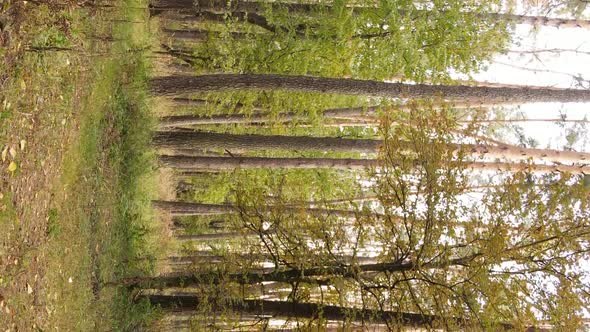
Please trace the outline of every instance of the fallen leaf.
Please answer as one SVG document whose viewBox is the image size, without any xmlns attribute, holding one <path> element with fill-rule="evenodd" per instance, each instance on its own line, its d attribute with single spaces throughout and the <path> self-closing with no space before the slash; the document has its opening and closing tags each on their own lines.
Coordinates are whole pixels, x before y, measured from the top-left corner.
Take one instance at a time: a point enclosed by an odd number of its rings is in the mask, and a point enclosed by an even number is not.
<svg viewBox="0 0 590 332">
<path fill-rule="evenodd" d="M 24 80 L 22 78 L 20 81 L 20 86 L 22 90 L 25 90 L 27 86 Z"/>
<path fill-rule="evenodd" d="M 8 153 L 8 147 L 5 147 L 2 152 L 1 155 L 2 162 L 3 161 L 5 161 Z"/>
<path fill-rule="evenodd" d="M 33 292 L 33 290 L 31 286 L 29 286 L 31 285 L 27 283 L 27 292 L 28 294 L 32 294 Z"/>
<path fill-rule="evenodd" d="M 12 172 L 16 171 L 17 167 L 17 164 L 13 161 L 11 161 L 8 167 L 8 171 L 11 172 Z"/>
<path fill-rule="evenodd" d="M 14 147 L 10 147 L 9 149 L 9 153 L 12 158 L 15 158 L 16 156 L 16 149 Z"/>
<path fill-rule="evenodd" d="M 23 150 L 25 149 L 26 144 L 26 140 L 20 140 L 20 149 Z"/>
</svg>

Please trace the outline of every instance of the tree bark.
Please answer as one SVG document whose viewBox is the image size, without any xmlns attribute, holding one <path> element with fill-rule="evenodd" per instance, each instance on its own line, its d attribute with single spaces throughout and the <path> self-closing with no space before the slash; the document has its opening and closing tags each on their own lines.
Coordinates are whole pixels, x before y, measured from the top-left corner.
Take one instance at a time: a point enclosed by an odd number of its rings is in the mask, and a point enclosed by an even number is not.
<svg viewBox="0 0 590 332">
<path fill-rule="evenodd" d="M 182 288 L 210 283 L 219 284 L 224 281 L 229 281 L 241 284 L 256 284 L 264 282 L 283 282 L 288 283 L 300 281 L 317 282 L 329 285 L 320 278 L 336 276 L 347 278 L 356 278 L 362 272 L 392 273 L 408 272 L 417 269 L 445 269 L 456 266 L 466 266 L 479 255 L 475 254 L 464 258 L 459 258 L 446 261 L 428 263 L 418 266 L 413 262 L 401 262 L 346 265 L 327 265 L 296 269 L 275 270 L 267 268 L 260 271 L 249 271 L 229 273 L 221 275 L 217 272 L 190 272 L 179 275 L 163 275 L 154 277 L 125 279 L 121 283 L 128 286 L 149 285 L 160 287 L 173 287 Z M 318 279 L 309 279 L 309 277 L 321 277 Z"/>
<path fill-rule="evenodd" d="M 318 93 L 328 93 L 348 95 L 361 95 L 381 97 L 418 99 L 423 98 L 444 98 L 450 100 L 484 100 L 491 102 L 580 102 L 590 101 L 590 90 L 543 88 L 484 87 L 480 86 L 410 84 L 338 78 L 326 78 L 306 76 L 296 76 L 269 74 L 215 74 L 196 76 L 168 76 L 153 78 L 150 82 L 152 91 L 158 95 L 176 95 L 180 93 L 200 93 L 251 90 L 279 90 Z"/>
<path fill-rule="evenodd" d="M 199 107 L 206 106 L 208 102 L 207 101 L 207 100 L 202 99 L 198 99 L 186 98 L 178 97 L 172 99 L 172 102 L 179 106 Z"/>
<path fill-rule="evenodd" d="M 233 239 L 247 236 L 250 234 L 245 234 L 241 232 L 231 232 L 229 233 L 219 233 L 197 234 L 185 234 L 177 235 L 175 239 L 182 241 L 207 241 L 214 240 L 229 239 Z"/>
<path fill-rule="evenodd" d="M 316 319 L 320 316 L 327 320 L 340 321 L 351 320 L 359 322 L 384 323 L 388 322 L 404 326 L 423 327 L 434 325 L 442 318 L 433 315 L 406 313 L 395 311 L 384 311 L 368 309 L 361 309 L 311 303 L 249 299 L 238 301 L 233 301 L 227 304 L 232 309 L 239 312 L 264 316 L 271 316 L 279 318 L 301 318 Z M 197 296 L 185 295 L 155 295 L 141 295 L 138 299 L 147 298 L 152 305 L 158 306 L 163 310 L 172 312 L 195 311 L 201 302 Z M 452 320 L 466 327 L 467 322 L 457 318 Z"/>
<path fill-rule="evenodd" d="M 349 159 L 327 158 L 275 158 L 253 157 L 197 157 L 175 156 L 161 156 L 160 159 L 163 165 L 184 170 L 190 170 L 197 169 L 201 171 L 208 170 L 218 171 L 233 170 L 237 168 L 246 169 L 258 169 L 262 168 L 271 169 L 310 169 L 325 168 L 338 169 L 361 170 L 382 166 L 380 161 L 376 159 Z M 526 171 L 539 174 L 558 173 L 585 174 L 590 173 L 590 167 L 586 166 L 552 165 L 530 165 L 522 163 L 478 162 L 466 162 L 466 167 L 474 170 L 485 171 L 505 171 L 509 172 Z"/>
<path fill-rule="evenodd" d="M 206 41 L 210 35 L 219 35 L 219 32 L 205 30 L 195 29 L 175 29 L 163 28 L 162 30 L 168 37 L 173 38 L 184 40 L 199 41 Z M 236 39 L 242 39 L 246 38 L 249 34 L 238 32 L 230 32 L 231 36 Z"/>
<path fill-rule="evenodd" d="M 287 150 L 362 153 L 378 153 L 383 144 L 383 140 L 367 139 L 353 139 L 326 137 L 292 136 L 262 135 L 241 135 L 191 131 L 163 131 L 155 133 L 154 142 L 158 147 L 172 149 L 221 149 L 238 152 L 262 150 Z M 590 158 L 590 153 L 544 149 L 524 148 L 508 145 L 456 144 L 448 143 L 449 148 L 457 151 L 462 150 L 475 157 L 496 158 L 503 158 L 513 161 L 522 160 L 547 161 L 557 163 L 573 163 L 588 162 Z M 408 149 L 412 148 L 411 142 L 404 143 Z"/>
<path fill-rule="evenodd" d="M 157 147 L 175 149 L 189 149 L 193 148 L 206 149 L 224 149 L 234 152 L 260 150 L 289 150 L 312 151 L 355 152 L 373 153 L 377 152 L 382 142 L 381 140 L 361 139 L 352 139 L 325 137 L 289 136 L 263 135 L 243 135 L 225 134 L 193 131 L 189 132 L 167 132 L 157 132 L 154 137 L 154 142 Z"/>
<path fill-rule="evenodd" d="M 342 169 L 361 170 L 378 166 L 380 161 L 372 159 L 343 159 L 321 158 L 276 158 L 254 157 L 198 157 L 176 156 L 161 156 L 160 159 L 163 165 L 184 170 L 191 170 L 195 169 L 202 170 L 232 170 L 237 168 L 250 169 L 268 168 L 271 169 L 310 169 L 323 168 Z"/>
<path fill-rule="evenodd" d="M 183 15 L 197 14 L 204 11 L 214 13 L 242 12 L 245 13 L 256 13 L 260 14 L 265 12 L 267 7 L 284 8 L 290 11 L 309 14 L 317 11 L 321 6 L 329 10 L 329 6 L 315 4 L 295 3 L 285 3 L 283 2 L 274 4 L 270 3 L 251 1 L 234 1 L 230 3 L 223 0 L 156 0 L 150 6 L 152 16 L 157 15 L 165 11 L 173 11 Z"/>
<path fill-rule="evenodd" d="M 289 112 L 279 114 L 275 119 L 271 115 L 266 113 L 260 113 L 251 115 L 230 113 L 207 116 L 189 115 L 178 115 L 161 117 L 159 123 L 161 128 L 180 126 L 214 125 L 221 124 L 257 124 L 275 122 L 275 123 L 308 120 L 307 116 Z M 320 113 L 322 118 L 335 121 L 321 124 L 324 126 L 349 126 L 353 127 L 376 126 L 379 124 L 376 114 L 377 108 L 370 107 L 364 108 L 348 108 L 326 110 Z M 529 118 L 527 119 L 489 119 L 467 120 L 458 120 L 457 123 L 464 124 L 512 123 L 531 122 L 574 123 L 589 123 L 590 120 L 580 119 L 546 118 Z M 385 112 L 405 112 L 409 110 L 411 106 L 403 105 L 387 108 Z"/>
<path fill-rule="evenodd" d="M 229 124 L 258 123 L 270 121 L 272 118 L 270 114 L 266 113 L 253 114 L 251 115 L 232 113 L 234 114 L 223 114 L 207 116 L 184 115 L 172 116 L 168 116 L 160 118 L 160 127 L 167 127 L 189 125 Z M 345 119 L 356 118 L 360 116 L 375 116 L 381 107 L 377 106 L 370 106 L 368 107 L 358 107 L 331 109 L 325 110 L 320 113 L 323 118 L 340 119 Z M 278 115 L 275 122 L 285 122 L 308 119 L 306 116 L 291 112 L 286 112 Z M 405 105 L 393 107 L 397 111 L 408 111 L 410 107 Z"/>
<path fill-rule="evenodd" d="M 239 213 L 238 207 L 230 204 L 210 204 L 170 201 L 161 201 L 157 200 L 152 202 L 155 207 L 162 210 L 167 211 L 173 216 L 198 216 L 209 215 L 232 214 Z M 303 212 L 314 215 L 329 216 L 336 216 L 346 218 L 356 217 L 357 211 L 345 210 L 327 209 L 303 207 L 284 206 L 279 208 L 286 213 L 298 213 Z"/>
<path fill-rule="evenodd" d="M 197 99 L 181 97 L 172 98 L 172 102 L 178 106 L 199 107 L 205 106 L 212 102 L 204 99 Z M 243 103 L 238 103 L 231 106 L 232 110 L 239 110 L 247 107 Z M 249 109 L 256 111 L 264 110 L 262 108 L 257 106 L 249 107 Z"/>
<path fill-rule="evenodd" d="M 259 1 L 234 1 L 228 7 L 228 2 L 221 0 L 199 0 L 195 3 L 191 0 L 158 0 L 152 7 L 152 12 L 166 10 L 173 10 L 187 14 L 196 13 L 200 11 L 205 11 L 221 13 L 233 12 L 264 13 L 267 7 L 275 9 L 285 9 L 293 13 L 308 14 L 330 11 L 332 10 L 332 5 L 328 3 L 289 3 L 277 2 L 271 3 Z M 495 21 L 501 21 L 516 24 L 539 25 L 555 27 L 563 27 L 586 28 L 590 27 L 590 20 L 553 18 L 540 16 L 517 15 L 506 13 L 477 13 L 465 12 L 464 15 Z M 351 9 L 356 13 L 363 11 L 378 9 L 377 7 L 363 6 L 351 6 Z M 416 11 L 427 14 L 431 11 L 424 10 Z M 402 9 L 397 12 L 401 15 L 406 14 Z"/>
</svg>

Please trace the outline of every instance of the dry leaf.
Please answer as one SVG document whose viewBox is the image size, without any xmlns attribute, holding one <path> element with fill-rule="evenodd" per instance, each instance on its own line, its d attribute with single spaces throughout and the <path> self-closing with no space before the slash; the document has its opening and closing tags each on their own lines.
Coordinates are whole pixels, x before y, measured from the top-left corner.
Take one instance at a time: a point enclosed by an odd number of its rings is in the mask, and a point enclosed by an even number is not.
<svg viewBox="0 0 590 332">
<path fill-rule="evenodd" d="M 14 147 L 10 147 L 9 149 L 9 153 L 12 158 L 15 158 L 16 157 L 16 153 L 17 153 L 15 148 Z"/>
<path fill-rule="evenodd" d="M 12 172 L 16 171 L 17 167 L 17 164 L 13 161 L 11 161 L 8 167 L 8 171 L 11 172 Z"/>
</svg>

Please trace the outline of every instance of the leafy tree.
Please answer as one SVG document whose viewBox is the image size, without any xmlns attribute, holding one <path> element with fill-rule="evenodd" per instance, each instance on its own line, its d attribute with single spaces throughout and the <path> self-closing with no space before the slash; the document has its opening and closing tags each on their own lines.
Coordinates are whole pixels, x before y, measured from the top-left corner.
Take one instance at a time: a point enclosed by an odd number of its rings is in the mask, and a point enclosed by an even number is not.
<svg viewBox="0 0 590 332">
<path fill-rule="evenodd" d="M 495 1 L 462 1 L 434 2 L 429 10 L 424 10 L 422 5 L 407 1 L 381 1 L 378 5 L 338 1 L 328 4 L 290 4 L 238 1 L 227 6 L 225 2 L 202 1 L 196 9 L 184 9 L 186 15 L 201 9 L 204 18 L 214 18 L 214 13 L 224 9 L 228 16 L 225 26 L 216 25 L 210 29 L 220 29 L 220 34 L 210 35 L 206 43 L 197 45 L 195 53 L 205 68 L 227 72 L 305 74 L 324 76 L 382 79 L 401 74 L 410 79 L 421 81 L 427 78 L 436 80 L 447 78 L 449 67 L 464 74 L 479 69 L 482 62 L 489 59 L 492 52 L 503 47 L 507 41 L 506 23 L 473 13 L 491 12 L 499 3 Z M 235 34 L 234 29 L 249 32 L 248 39 Z M 167 7 L 165 2 L 156 6 Z M 175 3 L 171 8 L 179 8 Z"/>
</svg>

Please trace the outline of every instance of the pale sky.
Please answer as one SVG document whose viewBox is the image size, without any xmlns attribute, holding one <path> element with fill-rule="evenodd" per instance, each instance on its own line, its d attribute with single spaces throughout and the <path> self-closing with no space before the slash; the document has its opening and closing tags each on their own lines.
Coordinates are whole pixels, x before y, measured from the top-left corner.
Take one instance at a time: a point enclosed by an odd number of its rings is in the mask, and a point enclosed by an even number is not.
<svg viewBox="0 0 590 332">
<path fill-rule="evenodd" d="M 578 76 L 586 80 L 590 80 L 590 54 L 577 54 L 573 52 L 564 52 L 560 53 L 526 54 L 511 53 L 496 56 L 484 72 L 472 75 L 473 80 L 512 84 L 557 87 L 564 88 L 581 88 L 575 84 L 575 80 L 571 75 Z M 566 28 L 540 27 L 533 31 L 530 25 L 517 25 L 515 29 L 515 36 L 512 44 L 509 48 L 513 50 L 556 49 L 569 49 L 590 53 L 590 30 L 581 28 Z M 566 114 L 568 119 L 582 119 L 586 116 L 590 120 L 590 103 L 534 103 L 519 106 L 527 118 L 559 118 L 561 113 Z M 543 123 L 523 123 L 519 124 L 525 129 L 525 134 L 540 142 L 539 148 L 548 147 L 562 149 L 565 143 L 564 130 L 557 125 L 549 122 Z M 576 150 L 590 151 L 590 143 L 575 145 Z M 531 69 L 527 70 L 520 69 L 504 64 L 510 64 Z M 586 87 L 590 89 L 590 82 L 584 82 Z M 586 138 L 590 137 L 586 129 Z"/>
</svg>

